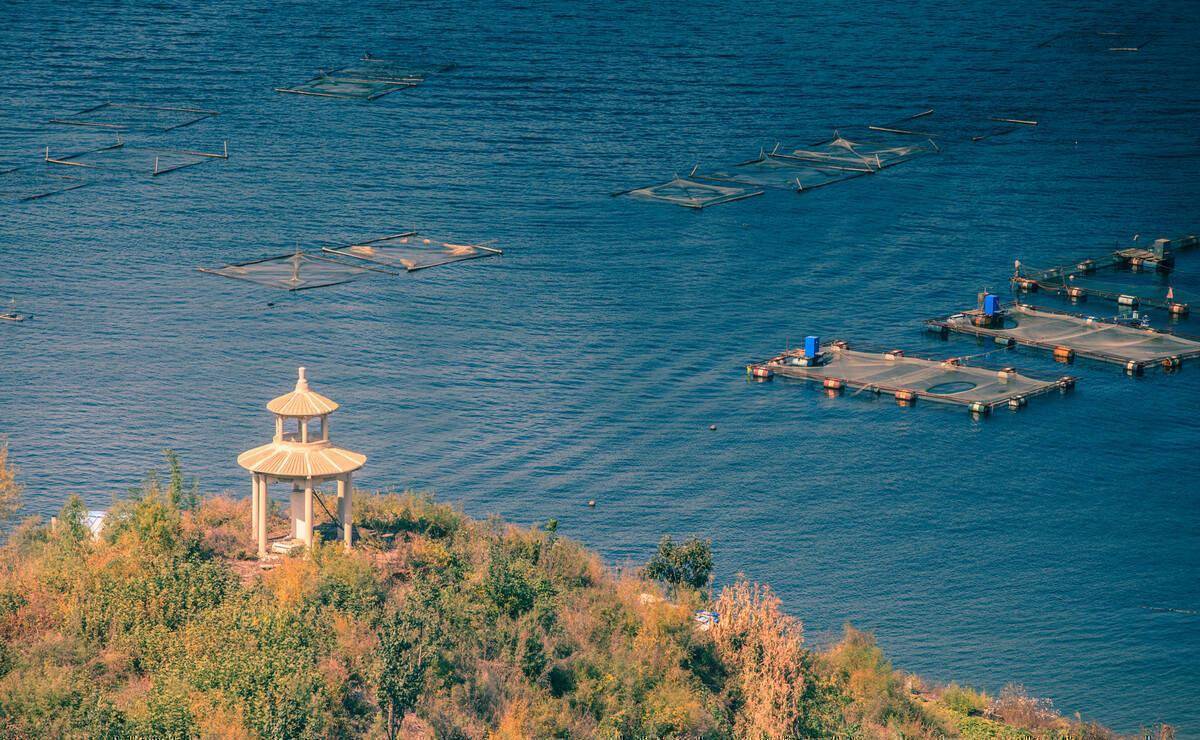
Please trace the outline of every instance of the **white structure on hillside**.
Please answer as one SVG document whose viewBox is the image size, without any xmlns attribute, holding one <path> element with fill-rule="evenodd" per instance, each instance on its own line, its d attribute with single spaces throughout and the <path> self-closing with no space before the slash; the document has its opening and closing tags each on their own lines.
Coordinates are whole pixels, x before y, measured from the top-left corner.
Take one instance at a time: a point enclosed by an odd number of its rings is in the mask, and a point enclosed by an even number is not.
<svg viewBox="0 0 1200 740">
<path fill-rule="evenodd" d="M 238 464 L 252 473 L 252 524 L 260 558 L 267 554 L 267 521 L 268 487 L 271 482 L 290 482 L 292 486 L 290 513 L 291 522 L 290 541 L 275 545 L 285 551 L 296 545 L 310 546 L 313 540 L 314 504 L 314 486 L 327 481 L 335 481 L 337 486 L 337 516 L 342 528 L 342 538 L 347 549 L 351 546 L 352 494 L 352 474 L 363 466 L 366 460 L 364 455 L 333 446 L 330 442 L 328 416 L 339 407 L 335 402 L 309 388 L 304 367 L 299 367 L 296 389 L 269 402 L 266 408 L 277 416 L 275 435 L 271 443 L 243 452 L 238 458 Z"/>
</svg>

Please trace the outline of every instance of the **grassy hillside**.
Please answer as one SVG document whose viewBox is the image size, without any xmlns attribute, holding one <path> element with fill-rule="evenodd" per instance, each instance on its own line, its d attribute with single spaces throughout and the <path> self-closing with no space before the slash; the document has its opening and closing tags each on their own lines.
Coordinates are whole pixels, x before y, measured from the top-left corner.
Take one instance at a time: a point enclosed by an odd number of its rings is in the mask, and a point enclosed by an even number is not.
<svg viewBox="0 0 1200 740">
<path fill-rule="evenodd" d="M 806 648 L 800 622 L 784 613 L 768 587 L 738 580 L 713 597 L 686 585 L 665 587 L 640 573 L 616 572 L 579 544 L 556 535 L 554 524 L 525 530 L 495 520 L 479 521 L 421 495 L 361 495 L 356 502 L 357 549 L 348 553 L 335 545 L 317 545 L 308 556 L 278 559 L 266 568 L 250 557 L 248 502 L 219 497 L 190 500 L 176 478 L 168 485 L 150 484 L 112 509 L 102 540 L 93 540 L 82 522 L 83 504 L 72 497 L 54 525 L 31 519 L 14 528 L 0 555 L 0 737 L 575 737 L 970 737 L 974 738 L 1111 737 L 1101 728 L 1067 720 L 1014 687 L 995 698 L 957 686 L 933 687 L 893 669 L 870 635 L 847 628 L 843 641 L 824 653 Z M 719 612 L 719 625 L 705 632 L 693 618 L 699 608 Z M 271 530 L 283 531 L 286 521 L 277 515 Z"/>
</svg>

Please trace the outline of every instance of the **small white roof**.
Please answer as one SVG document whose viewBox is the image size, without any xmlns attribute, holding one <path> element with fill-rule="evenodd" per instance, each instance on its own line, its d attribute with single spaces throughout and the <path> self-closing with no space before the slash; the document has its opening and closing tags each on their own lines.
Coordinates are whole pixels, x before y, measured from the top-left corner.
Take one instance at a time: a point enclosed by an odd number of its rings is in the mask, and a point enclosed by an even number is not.
<svg viewBox="0 0 1200 740">
<path fill-rule="evenodd" d="M 289 417 L 308 417 L 324 415 L 331 413 L 339 408 L 338 404 L 330 399 L 310 389 L 306 377 L 306 368 L 298 367 L 298 379 L 294 390 L 274 399 L 267 404 L 267 409 L 276 414 Z"/>
</svg>

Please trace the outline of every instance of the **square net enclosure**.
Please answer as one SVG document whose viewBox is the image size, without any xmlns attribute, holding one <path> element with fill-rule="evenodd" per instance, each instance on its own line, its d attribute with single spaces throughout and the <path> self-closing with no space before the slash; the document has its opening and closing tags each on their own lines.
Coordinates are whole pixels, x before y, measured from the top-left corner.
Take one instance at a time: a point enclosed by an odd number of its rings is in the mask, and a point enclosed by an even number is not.
<svg viewBox="0 0 1200 740">
<path fill-rule="evenodd" d="M 862 166 L 853 168 L 829 162 L 819 162 L 782 156 L 763 152 L 758 158 L 723 167 L 693 172 L 692 177 L 702 180 L 802 191 L 816 188 L 871 173 L 872 169 Z"/>
<path fill-rule="evenodd" d="M 701 209 L 709 206 L 732 202 L 764 194 L 762 190 L 733 185 L 722 185 L 677 177 L 667 182 L 615 193 L 612 195 L 623 195 L 637 199 L 668 203 L 695 209 Z"/>
<path fill-rule="evenodd" d="M 876 171 L 927 154 L 937 153 L 941 150 L 932 140 L 891 134 L 863 129 L 856 132 L 847 131 L 845 135 L 839 130 L 828 140 L 782 152 L 777 148 L 772 154 L 785 159 L 846 168 L 856 171 Z"/>
<path fill-rule="evenodd" d="M 1016 116 L 1003 112 L 967 111 L 961 110 L 946 112 L 928 110 L 887 123 L 866 126 L 866 133 L 861 134 L 855 129 L 849 138 L 857 136 L 874 137 L 885 135 L 910 140 L 976 142 L 1036 127 L 1038 122 L 1026 116 Z"/>
<path fill-rule="evenodd" d="M 228 154 L 134 146 L 128 145 L 118 138 L 115 143 L 88 149 L 59 152 L 46 147 L 44 161 L 48 164 L 66 168 L 79 168 L 81 172 L 89 170 L 108 174 L 112 173 L 157 176 L 219 159 L 226 159 Z"/>
<path fill-rule="evenodd" d="M 1178 366 L 1182 360 L 1200 357 L 1200 339 L 1115 321 L 1017 303 L 1006 307 L 1001 313 L 988 317 L 979 309 L 927 321 L 928 326 L 942 330 L 993 338 L 1001 343 L 1027 346 L 1051 350 L 1057 359 L 1068 361 L 1077 356 L 1125 365 L 1128 370 L 1140 370 L 1146 365 L 1158 363 L 1168 367 Z"/>
<path fill-rule="evenodd" d="M 349 264 L 317 254 L 311 254 L 298 251 L 292 254 L 283 255 L 245 262 L 231 264 L 218 268 L 197 268 L 202 272 L 247 281 L 274 288 L 290 291 L 299 291 L 342 284 L 356 280 L 375 272 L 384 272 L 359 265 Z"/>
<path fill-rule="evenodd" d="M 985 413 L 1002 404 L 1018 409 L 1030 398 L 1055 390 L 1072 388 L 1076 381 L 1070 376 L 1051 381 L 1039 380 L 1018 374 L 1013 368 L 991 369 L 965 365 L 960 358 L 933 360 L 906 356 L 898 350 L 886 352 L 870 352 L 851 350 L 846 343 L 840 341 L 822 345 L 819 354 L 808 358 L 802 350 L 792 350 L 747 368 L 751 377 L 765 379 L 778 375 L 822 384 L 827 390 L 839 392 L 846 388 L 877 394 L 889 393 L 902 403 L 911 403 L 920 398 L 934 402 L 967 406 L 972 412 Z"/>
<path fill-rule="evenodd" d="M 88 180 L 74 173 L 58 172 L 58 168 L 39 164 L 0 169 L 0 202 L 21 202 L 37 200 L 84 187 L 89 184 Z"/>
<path fill-rule="evenodd" d="M 50 119 L 50 123 L 120 131 L 138 130 L 164 132 L 181 128 L 218 115 L 217 111 L 188 107 L 157 106 L 126 103 L 106 102 L 84 110 Z"/>
<path fill-rule="evenodd" d="M 401 268 L 409 272 L 440 266 L 457 262 L 502 254 L 502 250 L 479 244 L 459 243 L 430 238 L 414 231 L 377 238 L 339 247 L 324 247 L 323 251 L 330 254 L 370 262 L 386 268 Z"/>
<path fill-rule="evenodd" d="M 357 64 L 329 71 L 321 71 L 318 75 L 304 83 L 295 86 L 274 88 L 277 92 L 312 96 L 372 100 L 399 90 L 415 86 L 422 82 L 426 74 L 425 70 L 404 65 L 397 62 L 365 56 Z"/>
</svg>

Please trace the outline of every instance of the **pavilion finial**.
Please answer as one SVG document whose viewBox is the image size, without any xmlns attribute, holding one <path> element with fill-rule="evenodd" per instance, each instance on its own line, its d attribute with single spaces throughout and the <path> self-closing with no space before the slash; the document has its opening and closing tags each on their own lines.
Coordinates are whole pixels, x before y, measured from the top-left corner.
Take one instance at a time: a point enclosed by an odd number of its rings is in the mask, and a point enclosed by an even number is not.
<svg viewBox="0 0 1200 740">
<path fill-rule="evenodd" d="M 306 377 L 306 367 L 298 367 L 298 378 L 295 390 L 298 392 L 308 392 L 309 388 Z"/>
</svg>

